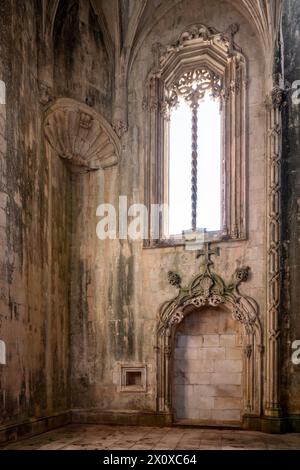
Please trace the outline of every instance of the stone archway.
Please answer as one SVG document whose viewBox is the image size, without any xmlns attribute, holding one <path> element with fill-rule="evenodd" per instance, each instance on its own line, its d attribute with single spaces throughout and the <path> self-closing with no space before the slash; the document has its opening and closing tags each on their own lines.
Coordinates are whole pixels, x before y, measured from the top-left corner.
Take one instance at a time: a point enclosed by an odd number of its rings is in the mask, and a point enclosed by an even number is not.
<svg viewBox="0 0 300 470">
<path fill-rule="evenodd" d="M 158 380 L 157 401 L 158 412 L 173 416 L 174 412 L 173 381 L 175 338 L 178 327 L 186 316 L 193 310 L 207 307 L 215 309 L 221 306 L 230 312 L 234 320 L 240 323 L 242 330 L 242 359 L 243 363 L 242 372 L 242 418 L 261 415 L 262 393 L 262 352 L 263 352 L 261 327 L 258 316 L 258 307 L 254 299 L 239 293 L 239 285 L 248 279 L 249 268 L 238 268 L 233 275 L 231 283 L 226 285 L 222 278 L 211 270 L 212 262 L 206 262 L 202 267 L 200 274 L 196 275 L 187 287 L 181 286 L 181 280 L 178 274 L 169 272 L 169 282 L 180 290 L 176 298 L 163 304 L 160 310 L 159 322 L 157 332 L 157 376 Z"/>
</svg>

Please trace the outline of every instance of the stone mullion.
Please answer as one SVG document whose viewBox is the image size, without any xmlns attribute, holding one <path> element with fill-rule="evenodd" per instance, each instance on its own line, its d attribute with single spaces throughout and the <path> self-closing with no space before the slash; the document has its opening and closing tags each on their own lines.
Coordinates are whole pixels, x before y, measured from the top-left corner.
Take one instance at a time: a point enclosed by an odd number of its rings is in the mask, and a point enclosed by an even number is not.
<svg viewBox="0 0 300 470">
<path fill-rule="evenodd" d="M 224 108 L 223 113 L 223 131 L 224 133 L 223 138 L 224 160 L 224 189 L 223 193 L 224 201 L 223 223 L 222 232 L 225 237 L 230 236 L 231 232 L 231 195 L 232 191 L 231 184 L 231 105 L 230 94 L 228 93 L 230 81 L 230 67 L 227 72 L 224 90 L 223 103 Z"/>
<path fill-rule="evenodd" d="M 198 106 L 198 101 L 194 101 L 192 105 L 192 151 L 191 166 L 192 170 L 191 171 L 192 175 L 191 182 L 191 192 L 192 214 L 192 230 L 196 232 L 197 226 L 197 211 L 198 189 L 198 182 L 197 184 L 198 178 L 197 174 L 198 160 L 198 110 L 199 104 Z"/>
<path fill-rule="evenodd" d="M 232 60 L 232 66 L 231 70 L 232 74 L 231 79 L 231 88 L 230 92 L 231 96 L 231 113 L 232 119 L 231 123 L 232 129 L 232 139 L 231 143 L 232 147 L 232 167 L 231 171 L 232 177 L 232 219 L 231 232 L 232 238 L 238 238 L 237 210 L 237 191 L 236 193 L 237 185 L 237 143 L 236 120 L 237 116 L 236 115 L 236 93 L 235 89 L 236 77 L 236 64 L 235 60 Z"/>
<path fill-rule="evenodd" d="M 235 90 L 236 98 L 236 123 L 237 133 L 236 131 L 237 144 L 236 163 L 237 169 L 236 190 L 235 201 L 236 209 L 237 229 L 237 233 L 238 237 L 243 237 L 244 235 L 242 215 L 242 209 L 240 203 L 238 202 L 242 200 L 242 187 L 244 179 L 242 163 L 240 157 L 243 152 L 243 141 L 244 135 L 242 131 L 241 121 L 242 117 L 244 104 L 243 99 L 243 78 L 242 67 L 239 63 L 237 71 Z"/>
<path fill-rule="evenodd" d="M 241 166 L 240 187 L 240 201 L 246 201 L 247 197 L 246 192 L 246 185 L 248 161 L 247 154 L 247 149 L 246 130 L 244 125 L 243 127 L 243 123 L 246 123 L 247 113 L 247 93 L 248 85 L 246 75 L 245 65 L 243 64 L 241 68 L 240 78 L 241 88 L 240 113 L 241 144 L 241 151 L 240 155 L 245 155 L 244 161 L 240 161 Z M 242 239 L 246 237 L 246 228 L 247 224 L 246 219 L 246 212 L 245 207 L 241 208 L 240 206 L 240 231 L 239 235 Z"/>
<path fill-rule="evenodd" d="M 226 157 L 228 164 L 227 171 L 226 175 L 228 180 L 227 187 L 227 224 L 228 234 L 231 238 L 233 233 L 234 217 L 233 205 L 234 195 L 234 166 L 233 162 L 234 148 L 234 140 L 235 136 L 233 131 L 234 123 L 234 119 L 232 103 L 232 94 L 230 90 L 230 86 L 232 78 L 232 66 L 230 65 L 228 72 L 228 80 L 226 88 L 226 101 L 227 110 L 225 119 L 227 128 L 226 130 L 227 150 Z"/>
<path fill-rule="evenodd" d="M 280 108 L 282 100 L 282 91 L 276 87 L 272 93 L 268 100 L 267 133 L 267 146 L 268 206 L 267 247 L 268 251 L 267 282 L 267 289 L 266 346 L 266 379 L 265 404 L 266 408 L 265 413 L 270 416 L 280 416 L 279 376 L 279 359 L 280 337 L 279 321 L 280 307 L 280 284 L 281 272 L 280 261 L 281 251 L 280 234 L 281 230 L 280 215 L 281 175 L 281 112 Z"/>
<path fill-rule="evenodd" d="M 228 236 L 227 216 L 228 212 L 227 203 L 227 185 L 228 183 L 226 175 L 227 175 L 227 170 L 226 147 L 226 121 L 227 123 L 226 114 L 226 102 L 224 98 L 225 97 L 221 97 L 221 143 L 222 147 L 221 150 L 222 174 L 222 193 L 221 198 L 222 196 L 221 205 L 221 228 L 223 236 Z"/>
</svg>

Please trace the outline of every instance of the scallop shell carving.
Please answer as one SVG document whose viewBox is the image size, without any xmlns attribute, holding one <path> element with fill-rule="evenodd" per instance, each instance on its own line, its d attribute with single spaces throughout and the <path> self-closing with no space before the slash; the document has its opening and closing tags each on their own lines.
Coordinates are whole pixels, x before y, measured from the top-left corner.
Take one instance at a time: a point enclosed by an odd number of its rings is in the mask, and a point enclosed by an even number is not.
<svg viewBox="0 0 300 470">
<path fill-rule="evenodd" d="M 107 168 L 118 164 L 120 155 L 120 142 L 118 136 L 108 122 L 100 115 L 88 106 L 71 99 L 60 99 L 50 108 L 46 116 L 44 124 L 45 135 L 50 145 L 60 157 L 69 163 L 73 171 L 89 171 Z"/>
</svg>

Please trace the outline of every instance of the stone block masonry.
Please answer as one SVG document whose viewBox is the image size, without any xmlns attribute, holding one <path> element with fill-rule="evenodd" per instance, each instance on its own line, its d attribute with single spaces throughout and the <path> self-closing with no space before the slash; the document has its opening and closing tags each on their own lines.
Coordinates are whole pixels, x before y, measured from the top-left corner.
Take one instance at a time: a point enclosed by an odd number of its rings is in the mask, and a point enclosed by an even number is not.
<svg viewBox="0 0 300 470">
<path fill-rule="evenodd" d="M 175 397 L 176 419 L 183 419 L 216 422 L 238 422 L 241 418 L 241 408 L 242 386 L 241 382 L 242 372 L 242 354 L 236 322 L 232 320 L 227 312 L 219 310 L 213 313 L 205 310 L 189 314 L 178 334 L 175 355 Z M 201 325 L 205 326 L 202 334 Z"/>
</svg>

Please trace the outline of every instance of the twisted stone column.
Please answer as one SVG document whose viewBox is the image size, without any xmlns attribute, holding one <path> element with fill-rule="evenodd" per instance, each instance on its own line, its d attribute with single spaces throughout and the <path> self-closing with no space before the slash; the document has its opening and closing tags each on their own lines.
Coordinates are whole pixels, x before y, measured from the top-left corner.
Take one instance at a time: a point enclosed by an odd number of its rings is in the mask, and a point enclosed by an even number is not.
<svg viewBox="0 0 300 470">
<path fill-rule="evenodd" d="M 197 201 L 198 197 L 197 193 L 198 189 L 197 179 L 198 157 L 198 109 L 199 105 L 197 99 L 194 99 L 191 106 L 192 112 L 192 153 L 191 172 L 192 176 L 191 181 L 191 189 L 192 195 L 191 193 L 192 213 L 192 230 L 196 232 L 197 226 Z"/>
</svg>

